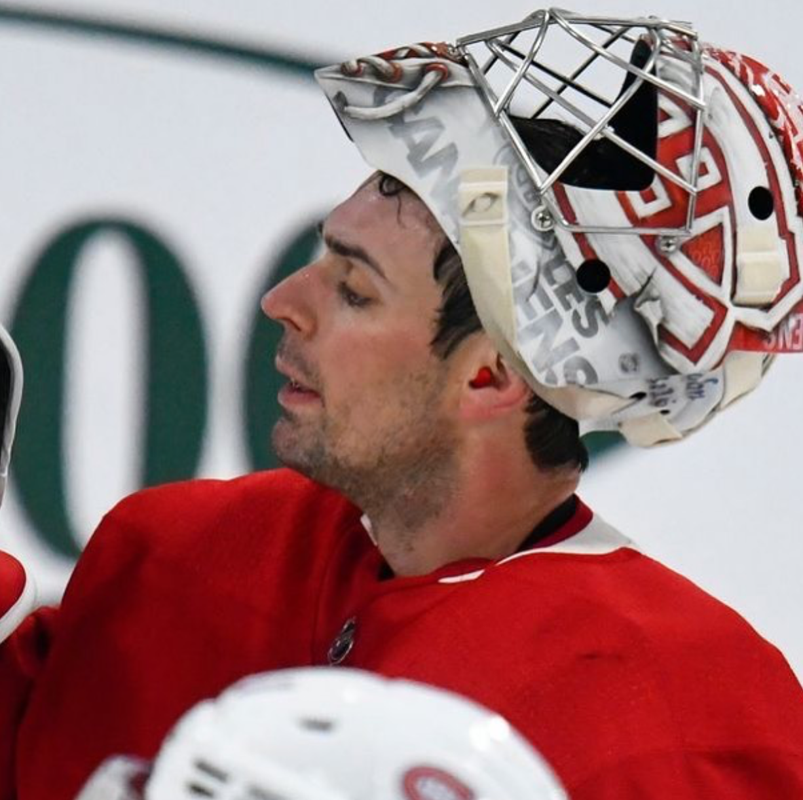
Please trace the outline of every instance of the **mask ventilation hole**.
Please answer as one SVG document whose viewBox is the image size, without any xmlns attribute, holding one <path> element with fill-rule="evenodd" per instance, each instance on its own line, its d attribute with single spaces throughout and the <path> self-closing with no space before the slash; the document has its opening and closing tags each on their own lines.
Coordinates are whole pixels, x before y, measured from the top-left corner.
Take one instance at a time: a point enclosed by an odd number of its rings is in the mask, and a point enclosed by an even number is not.
<svg viewBox="0 0 803 800">
<path fill-rule="evenodd" d="M 216 791 L 210 788 L 197 783 L 187 783 L 187 788 L 190 794 L 195 797 L 214 798 L 216 795 Z"/>
<path fill-rule="evenodd" d="M 281 795 L 265 788 L 252 785 L 248 787 L 245 797 L 249 800 L 290 800 L 290 798 L 283 794 Z"/>
<path fill-rule="evenodd" d="M 764 187 L 756 187 L 750 193 L 748 202 L 750 210 L 754 217 L 760 220 L 765 220 L 771 217 L 774 212 L 774 199 L 770 190 Z"/>
<path fill-rule="evenodd" d="M 602 261 L 598 259 L 589 259 L 582 264 L 577 271 L 577 280 L 580 287 L 586 292 L 592 294 L 597 294 L 605 290 L 609 285 L 611 278 L 611 272 L 607 265 Z"/>
<path fill-rule="evenodd" d="M 300 727 L 313 732 L 326 733 L 331 732 L 335 726 L 332 720 L 304 718 L 299 720 Z"/>
<path fill-rule="evenodd" d="M 186 784 L 188 795 L 199 798 L 216 798 L 226 789 L 226 785 L 229 780 L 229 776 L 227 772 L 203 759 L 197 759 L 192 763 L 193 770 Z"/>
</svg>

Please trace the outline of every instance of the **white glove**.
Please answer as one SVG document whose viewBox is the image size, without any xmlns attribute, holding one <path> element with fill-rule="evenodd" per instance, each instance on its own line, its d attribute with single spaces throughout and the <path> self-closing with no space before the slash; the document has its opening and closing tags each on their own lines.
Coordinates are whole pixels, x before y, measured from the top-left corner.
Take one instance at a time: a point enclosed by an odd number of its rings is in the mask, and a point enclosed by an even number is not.
<svg viewBox="0 0 803 800">
<path fill-rule="evenodd" d="M 23 378 L 21 360 L 16 346 L 4 327 L 0 324 L 0 504 L 3 498 L 17 419 L 20 405 Z M 35 600 L 35 589 L 24 568 L 13 556 L 0 551 L 0 642 L 4 641 L 16 628 L 33 607 Z"/>
<path fill-rule="evenodd" d="M 23 371 L 21 359 L 15 344 L 5 328 L 0 323 L 0 503 L 2 503 L 11 455 L 11 451 L 21 399 L 23 380 Z"/>
</svg>

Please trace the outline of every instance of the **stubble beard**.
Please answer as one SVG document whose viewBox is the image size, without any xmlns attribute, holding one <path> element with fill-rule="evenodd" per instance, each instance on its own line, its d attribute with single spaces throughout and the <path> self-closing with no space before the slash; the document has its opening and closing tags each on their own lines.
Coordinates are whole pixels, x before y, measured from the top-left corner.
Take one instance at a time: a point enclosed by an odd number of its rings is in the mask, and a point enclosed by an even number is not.
<svg viewBox="0 0 803 800">
<path fill-rule="evenodd" d="M 348 420 L 338 422 L 326 416 L 315 422 L 303 420 L 288 412 L 274 427 L 272 437 L 275 454 L 283 463 L 316 481 L 339 491 L 368 515 L 376 530 L 386 526 L 403 534 L 402 547 L 412 548 L 416 531 L 429 521 L 438 517 L 455 493 L 457 481 L 457 448 L 453 424 L 440 409 L 441 381 L 432 375 L 420 375 L 406 380 L 396 396 L 404 398 L 396 416 L 361 442 L 355 442 Z M 360 414 L 362 409 L 354 409 L 350 418 Z"/>
</svg>

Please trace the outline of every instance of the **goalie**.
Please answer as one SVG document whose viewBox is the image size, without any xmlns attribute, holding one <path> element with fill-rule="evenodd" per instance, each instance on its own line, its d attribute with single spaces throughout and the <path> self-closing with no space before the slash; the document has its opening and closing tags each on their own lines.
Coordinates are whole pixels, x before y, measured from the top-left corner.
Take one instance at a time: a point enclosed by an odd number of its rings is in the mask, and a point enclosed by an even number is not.
<svg viewBox="0 0 803 800">
<path fill-rule="evenodd" d="M 248 673 L 309 665 L 344 665 L 427 683 L 463 694 L 507 718 L 548 760 L 574 800 L 724 797 L 735 800 L 803 797 L 803 691 L 783 657 L 734 612 L 649 557 L 579 501 L 575 491 L 588 458 L 580 436 L 586 431 L 615 430 L 640 447 L 682 440 L 759 386 L 774 356 L 790 346 L 784 329 L 803 312 L 800 266 L 803 200 L 800 101 L 780 78 L 751 58 L 703 45 L 689 25 L 662 20 L 587 17 L 553 9 L 449 45 L 413 45 L 323 69 L 317 77 L 346 132 L 375 171 L 323 224 L 324 254 L 266 294 L 262 308 L 284 328 L 276 366 L 287 376 L 272 444 L 288 470 L 150 489 L 126 499 L 104 518 L 79 563 L 60 607 L 28 618 L 0 650 L 0 785 L 1 800 L 71 800 L 99 763 L 114 752 L 150 757 L 182 712 Z"/>
</svg>

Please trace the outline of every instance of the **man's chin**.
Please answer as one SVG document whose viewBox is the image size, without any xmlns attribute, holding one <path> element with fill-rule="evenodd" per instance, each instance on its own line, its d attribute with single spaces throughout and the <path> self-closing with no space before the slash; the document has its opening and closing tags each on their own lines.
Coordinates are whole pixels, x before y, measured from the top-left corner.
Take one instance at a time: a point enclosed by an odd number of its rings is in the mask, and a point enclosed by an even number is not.
<svg viewBox="0 0 803 800">
<path fill-rule="evenodd" d="M 311 478 L 315 478 L 315 467 L 316 459 L 313 453 L 320 449 L 310 445 L 302 440 L 301 432 L 293 421 L 282 417 L 274 426 L 271 436 L 272 448 L 275 456 L 284 466 L 299 472 Z"/>
</svg>

